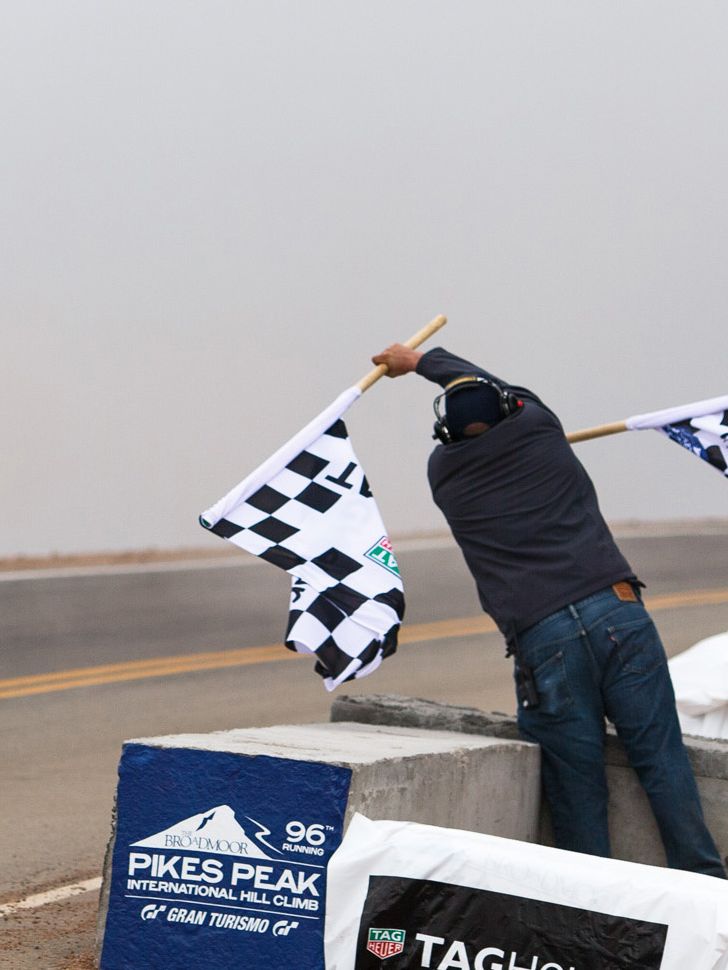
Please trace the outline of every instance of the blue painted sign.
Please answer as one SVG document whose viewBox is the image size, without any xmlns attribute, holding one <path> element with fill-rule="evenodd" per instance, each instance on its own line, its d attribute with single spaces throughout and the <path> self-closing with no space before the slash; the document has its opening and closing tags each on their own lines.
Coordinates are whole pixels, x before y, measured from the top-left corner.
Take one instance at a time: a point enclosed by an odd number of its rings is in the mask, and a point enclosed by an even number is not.
<svg viewBox="0 0 728 970">
<path fill-rule="evenodd" d="M 278 970 L 322 970 L 327 861 L 340 842 L 352 771 L 333 765 L 213 751 L 161 748 L 132 743 L 124 747 L 119 769 L 116 840 L 113 855 L 109 905 L 100 970 L 191 970 L 220 970 L 225 967 L 269 967 Z"/>
</svg>

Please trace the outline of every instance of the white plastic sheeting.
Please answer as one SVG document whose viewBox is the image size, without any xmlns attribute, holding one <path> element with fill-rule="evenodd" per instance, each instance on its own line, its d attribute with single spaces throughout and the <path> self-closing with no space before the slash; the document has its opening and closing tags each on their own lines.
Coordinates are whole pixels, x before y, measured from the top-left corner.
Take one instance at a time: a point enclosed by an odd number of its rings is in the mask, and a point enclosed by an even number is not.
<svg viewBox="0 0 728 970">
<path fill-rule="evenodd" d="M 715 739 L 728 739 L 728 631 L 705 639 L 668 661 L 675 691 L 679 718 L 684 733 Z"/>
<path fill-rule="evenodd" d="M 707 876 L 584 855 L 497 837 L 406 822 L 371 821 L 357 814 L 329 865 L 325 942 L 326 970 L 395 970 L 424 967 L 433 970 L 622 970 L 628 968 L 671 970 L 725 970 L 728 966 L 728 882 Z"/>
</svg>

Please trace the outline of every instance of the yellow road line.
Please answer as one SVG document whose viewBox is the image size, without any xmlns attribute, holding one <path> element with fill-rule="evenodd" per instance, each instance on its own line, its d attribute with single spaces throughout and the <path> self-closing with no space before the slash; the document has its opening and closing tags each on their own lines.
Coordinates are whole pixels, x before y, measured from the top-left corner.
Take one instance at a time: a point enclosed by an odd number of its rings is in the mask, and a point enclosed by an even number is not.
<svg viewBox="0 0 728 970">
<path fill-rule="evenodd" d="M 172 656 L 93 667 L 81 668 L 44 675 L 33 675 L 0 681 L 0 699 L 6 699 L 64 690 L 72 688 L 167 676 L 181 673 L 295 659 L 300 655 L 287 650 L 279 643 L 263 646 L 196 654 Z"/>
<path fill-rule="evenodd" d="M 179 664 L 213 663 L 220 661 L 232 660 L 236 662 L 244 662 L 246 655 L 251 654 L 261 662 L 266 660 L 266 652 L 280 649 L 277 644 L 263 647 L 255 647 L 171 656 L 166 656 L 88 667 L 78 668 L 44 674 L 29 675 L 0 681 L 0 690 L 10 686 L 32 685 L 41 682 L 51 682 L 82 678 L 90 676 L 113 676 L 133 669 L 141 673 L 154 672 L 156 668 Z"/>
<path fill-rule="evenodd" d="M 235 649 L 152 658 L 24 676 L 0 680 L 0 699 L 8 699 L 60 691 L 69 689 L 160 677 L 190 672 L 292 660 L 304 656 L 285 649 L 280 643 Z M 493 632 L 497 627 L 487 615 L 482 615 L 409 625 L 402 628 L 399 639 L 402 644 L 470 636 Z M 706 589 L 667 594 L 646 598 L 646 606 L 652 611 L 722 604 L 728 602 L 728 589 Z"/>
<path fill-rule="evenodd" d="M 645 597 L 645 604 L 649 610 L 654 611 L 662 609 L 721 604 L 728 602 L 728 589 L 708 589 L 706 590 L 696 590 L 673 594 L 664 594 L 651 597 Z"/>
</svg>

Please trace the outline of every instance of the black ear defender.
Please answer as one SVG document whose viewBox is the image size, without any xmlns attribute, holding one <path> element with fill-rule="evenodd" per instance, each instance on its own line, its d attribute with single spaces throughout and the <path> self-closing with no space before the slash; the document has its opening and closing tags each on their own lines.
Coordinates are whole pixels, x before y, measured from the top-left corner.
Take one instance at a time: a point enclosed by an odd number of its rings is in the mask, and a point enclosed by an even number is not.
<svg viewBox="0 0 728 970">
<path fill-rule="evenodd" d="M 473 375 L 458 378 L 448 384 L 442 393 L 435 398 L 433 405 L 436 420 L 433 427 L 433 438 L 437 439 L 444 444 L 450 444 L 454 440 L 447 424 L 446 414 L 441 411 L 441 402 L 446 401 L 448 397 L 477 383 L 494 388 L 498 393 L 498 401 L 501 418 L 505 418 L 515 413 L 523 407 L 523 401 L 509 389 L 489 379 L 479 376 Z"/>
</svg>

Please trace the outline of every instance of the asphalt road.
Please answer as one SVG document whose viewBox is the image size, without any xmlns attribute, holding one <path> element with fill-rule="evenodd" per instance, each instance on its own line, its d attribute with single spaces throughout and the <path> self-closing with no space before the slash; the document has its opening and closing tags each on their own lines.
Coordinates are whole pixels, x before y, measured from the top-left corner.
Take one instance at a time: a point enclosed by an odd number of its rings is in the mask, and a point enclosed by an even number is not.
<svg viewBox="0 0 728 970">
<path fill-rule="evenodd" d="M 0 904 L 37 891 L 99 874 L 109 830 L 119 752 L 124 739 L 180 732 L 208 731 L 247 726 L 327 720 L 331 701 L 308 658 L 297 658 L 280 646 L 288 599 L 288 577 L 242 554 L 238 558 L 207 564 L 10 577 L 0 575 L 0 734 L 1 738 Z M 407 543 L 397 552 L 409 597 L 401 648 L 372 678 L 339 689 L 340 694 L 398 693 L 507 712 L 513 711 L 510 662 L 505 660 L 502 640 L 480 611 L 472 583 L 454 546 L 447 542 Z M 670 656 L 711 633 L 728 630 L 728 534 L 622 539 L 620 545 L 648 587 L 647 595 Z M 50 970 L 87 964 L 53 963 L 40 955 L 34 965 Z M 64 921 L 73 908 L 52 907 Z M 25 967 L 18 954 L 8 966 Z"/>
</svg>

